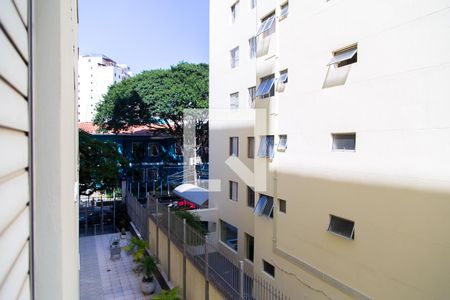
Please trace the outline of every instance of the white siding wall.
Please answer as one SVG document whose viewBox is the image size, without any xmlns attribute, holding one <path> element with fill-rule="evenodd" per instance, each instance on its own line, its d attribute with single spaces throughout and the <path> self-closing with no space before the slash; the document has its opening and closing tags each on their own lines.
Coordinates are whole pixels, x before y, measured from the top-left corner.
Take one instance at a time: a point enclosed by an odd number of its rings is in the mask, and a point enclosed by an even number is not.
<svg viewBox="0 0 450 300">
<path fill-rule="evenodd" d="M 1 103 L 0 116 L 0 199 L 1 203 L 0 216 L 0 299 L 30 299 L 30 281 L 29 276 L 30 262 L 29 258 L 30 216 L 29 204 L 30 198 L 30 186 L 28 170 L 29 162 L 29 137 L 28 80 L 28 51 L 27 16 L 28 12 L 27 1 L 23 0 L 5 0 L 0 2 L 0 47 L 1 51 L 0 60 L 0 99 Z"/>
</svg>

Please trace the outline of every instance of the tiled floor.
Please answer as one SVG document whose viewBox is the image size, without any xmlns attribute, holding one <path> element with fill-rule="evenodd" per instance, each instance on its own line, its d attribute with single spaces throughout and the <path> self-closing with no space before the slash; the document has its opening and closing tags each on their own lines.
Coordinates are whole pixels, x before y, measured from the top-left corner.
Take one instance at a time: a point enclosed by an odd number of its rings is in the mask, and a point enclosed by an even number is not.
<svg viewBox="0 0 450 300">
<path fill-rule="evenodd" d="M 140 279 L 132 270 L 134 264 L 131 257 L 122 251 L 120 259 L 111 260 L 110 257 L 109 247 L 110 239 L 118 234 L 101 235 L 85 237 L 80 237 L 80 255 L 81 259 L 80 282 L 80 300 L 119 300 L 132 300 L 151 299 L 151 297 L 143 295 L 140 288 Z M 127 244 L 128 240 L 121 240 L 122 247 Z M 156 294 L 160 289 L 157 283 Z"/>
</svg>

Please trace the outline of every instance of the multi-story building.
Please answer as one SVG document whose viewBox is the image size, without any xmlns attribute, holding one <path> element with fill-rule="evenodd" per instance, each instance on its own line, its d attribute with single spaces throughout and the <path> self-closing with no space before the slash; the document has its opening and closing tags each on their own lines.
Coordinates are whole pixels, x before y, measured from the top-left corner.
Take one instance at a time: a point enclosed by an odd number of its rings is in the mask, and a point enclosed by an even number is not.
<svg viewBox="0 0 450 300">
<path fill-rule="evenodd" d="M 96 113 L 96 105 L 101 101 L 111 85 L 115 83 L 131 77 L 133 74 L 127 65 L 118 64 L 107 56 L 99 54 L 79 56 L 78 67 L 79 72 L 78 77 L 78 122 L 91 122 Z"/>
<path fill-rule="evenodd" d="M 25 1 L 5 0 L 0 3 L 0 97 L 2 106 L 0 110 L 0 254 L 0 299 L 79 299 L 78 211 L 77 196 L 77 164 L 78 142 L 76 125 L 77 35 L 77 1 L 43 0 Z"/>
<path fill-rule="evenodd" d="M 218 208 L 218 245 L 231 256 L 244 260 L 247 267 L 264 277 L 293 299 L 446 299 L 450 293 L 450 260 L 448 254 L 450 250 L 450 155 L 450 84 L 450 3 L 446 1 L 407 1 L 297 0 L 288 2 L 283 0 L 210 1 L 210 111 L 231 110 L 227 117 L 210 119 L 210 179 L 220 179 L 220 192 L 210 192 L 209 205 Z M 226 162 L 233 155 L 252 171 L 263 164 L 267 174 L 264 188 L 254 187 L 245 175 L 233 171 Z M 266 112 L 253 120 L 239 119 L 238 108 Z"/>
</svg>

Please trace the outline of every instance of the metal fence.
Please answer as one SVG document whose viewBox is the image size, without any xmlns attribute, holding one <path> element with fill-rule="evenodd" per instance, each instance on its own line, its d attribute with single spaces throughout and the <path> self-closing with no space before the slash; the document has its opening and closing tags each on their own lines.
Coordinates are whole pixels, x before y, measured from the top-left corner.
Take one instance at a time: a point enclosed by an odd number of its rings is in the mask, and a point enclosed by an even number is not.
<svg viewBox="0 0 450 300">
<path fill-rule="evenodd" d="M 218 247 L 208 240 L 208 235 L 202 235 L 199 231 L 187 224 L 185 219 L 180 218 L 176 213 L 170 210 L 166 205 L 158 203 L 157 199 L 150 197 L 147 200 L 145 209 L 141 209 L 154 221 L 158 229 L 165 233 L 171 242 L 178 247 L 185 257 L 191 261 L 204 275 L 207 283 L 211 282 L 227 299 L 264 300 L 287 300 L 290 298 L 262 278 L 253 274 L 252 270 L 245 270 L 243 261 L 239 261 L 237 257 L 231 257 L 224 254 Z M 148 223 L 145 224 L 146 228 L 141 229 L 148 234 Z M 168 268 L 169 272 L 168 276 L 170 279 L 170 264 Z M 140 213 L 133 213 L 137 216 Z M 137 223 L 142 221 L 137 219 Z M 158 244 L 155 249 L 159 249 Z"/>
<path fill-rule="evenodd" d="M 128 194 L 126 198 L 126 202 L 127 212 L 130 218 L 138 229 L 141 235 L 146 239 L 148 238 L 148 224 L 149 216 L 148 207 L 147 203 L 142 203 L 133 196 Z"/>
</svg>

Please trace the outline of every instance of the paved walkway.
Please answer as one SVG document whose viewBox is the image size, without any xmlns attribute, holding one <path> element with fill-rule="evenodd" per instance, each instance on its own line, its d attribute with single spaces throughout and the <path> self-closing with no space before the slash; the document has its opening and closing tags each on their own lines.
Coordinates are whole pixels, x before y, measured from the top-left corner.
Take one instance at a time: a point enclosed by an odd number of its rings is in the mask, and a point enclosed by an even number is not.
<svg viewBox="0 0 450 300">
<path fill-rule="evenodd" d="M 109 234 L 85 237 L 80 237 L 80 256 L 81 260 L 80 279 L 80 300 L 145 300 L 152 298 L 149 296 L 144 297 L 140 288 L 140 279 L 132 270 L 134 264 L 132 260 L 132 256 L 128 256 L 123 250 L 120 259 L 110 260 L 109 244 L 111 238 L 119 234 Z M 121 246 L 127 245 L 128 241 L 121 239 Z M 158 283 L 155 293 L 158 293 L 160 289 Z"/>
</svg>

